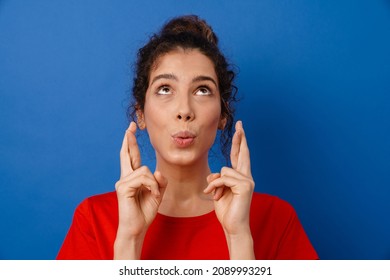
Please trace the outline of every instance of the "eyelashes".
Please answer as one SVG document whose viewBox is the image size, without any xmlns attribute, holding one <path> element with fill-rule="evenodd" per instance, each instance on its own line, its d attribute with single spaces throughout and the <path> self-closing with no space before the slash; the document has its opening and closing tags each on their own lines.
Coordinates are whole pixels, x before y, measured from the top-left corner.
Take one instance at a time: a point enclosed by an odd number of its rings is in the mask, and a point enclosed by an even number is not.
<svg viewBox="0 0 390 280">
<path fill-rule="evenodd" d="M 212 93 L 212 92 L 209 87 L 205 86 L 203 86 L 199 87 L 196 91 L 196 95 L 200 95 L 204 96 L 211 95 Z M 200 94 L 197 94 L 198 93 Z"/>
<path fill-rule="evenodd" d="M 164 85 L 162 86 L 161 86 L 157 89 L 156 94 L 159 95 L 168 95 L 172 93 L 173 93 L 171 88 L 169 86 L 165 85 Z"/>
<path fill-rule="evenodd" d="M 208 85 L 199 85 L 201 86 L 197 87 L 193 93 L 194 95 L 201 96 L 209 96 L 213 94 L 213 92 Z M 170 95 L 174 93 L 173 89 L 168 85 L 163 85 L 158 87 L 155 93 L 157 95 Z"/>
</svg>

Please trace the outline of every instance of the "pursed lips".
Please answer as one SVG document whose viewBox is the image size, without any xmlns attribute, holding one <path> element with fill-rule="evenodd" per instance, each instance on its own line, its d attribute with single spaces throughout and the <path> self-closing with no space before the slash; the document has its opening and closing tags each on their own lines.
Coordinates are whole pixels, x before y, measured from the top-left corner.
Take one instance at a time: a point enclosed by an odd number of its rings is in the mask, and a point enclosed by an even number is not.
<svg viewBox="0 0 390 280">
<path fill-rule="evenodd" d="M 189 131 L 180 131 L 173 134 L 172 133 L 172 138 L 175 144 L 180 147 L 183 148 L 190 146 L 193 143 L 196 136 L 195 134 Z"/>
</svg>

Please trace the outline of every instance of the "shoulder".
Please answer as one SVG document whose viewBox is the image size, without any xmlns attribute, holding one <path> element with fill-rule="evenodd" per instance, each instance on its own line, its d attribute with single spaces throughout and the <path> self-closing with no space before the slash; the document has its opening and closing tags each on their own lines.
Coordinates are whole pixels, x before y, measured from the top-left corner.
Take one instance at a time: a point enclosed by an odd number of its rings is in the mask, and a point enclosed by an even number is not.
<svg viewBox="0 0 390 280">
<path fill-rule="evenodd" d="M 276 212 L 290 214 L 295 212 L 293 206 L 292 208 L 291 204 L 284 200 L 276 196 L 260 193 L 254 192 L 252 197 L 251 210 L 258 211 Z"/>
<path fill-rule="evenodd" d="M 275 196 L 264 194 L 254 193 L 251 206 L 250 219 L 252 234 L 254 238 L 256 257 L 260 259 L 319 259 L 305 232 L 293 207 L 286 201 Z"/>
<path fill-rule="evenodd" d="M 56 259 L 112 259 L 112 245 L 114 242 L 116 234 L 118 219 L 117 201 L 115 191 L 108 193 L 91 196 L 85 199 L 78 205 L 74 213 L 73 221 L 58 255 Z"/>
<path fill-rule="evenodd" d="M 102 193 L 104 194 L 99 194 L 89 197 L 85 200 L 89 201 L 87 202 L 93 205 L 103 205 L 108 204 L 117 203 L 117 196 L 115 191 L 111 191 L 113 192 Z"/>
<path fill-rule="evenodd" d="M 253 227 L 267 224 L 271 224 L 275 227 L 279 227 L 283 228 L 292 220 L 296 218 L 296 213 L 294 209 L 291 204 L 284 200 L 276 196 L 254 192 L 253 194 L 250 213 L 250 219 Z"/>
<path fill-rule="evenodd" d="M 79 213 L 88 214 L 88 215 L 92 212 L 104 212 L 109 211 L 111 212 L 114 208 L 116 211 L 117 207 L 117 199 L 116 192 L 112 191 L 114 192 L 110 192 L 91 196 L 85 199 L 77 206 L 76 210 L 76 214 Z"/>
</svg>

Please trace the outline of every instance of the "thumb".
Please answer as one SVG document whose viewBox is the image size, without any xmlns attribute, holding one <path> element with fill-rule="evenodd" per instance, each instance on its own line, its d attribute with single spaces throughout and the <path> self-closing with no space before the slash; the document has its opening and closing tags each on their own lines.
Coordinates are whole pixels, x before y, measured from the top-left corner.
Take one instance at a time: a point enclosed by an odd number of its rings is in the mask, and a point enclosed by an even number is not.
<svg viewBox="0 0 390 280">
<path fill-rule="evenodd" d="M 207 183 L 209 184 L 214 180 L 220 177 L 220 173 L 212 173 L 208 175 L 207 178 Z"/>
<path fill-rule="evenodd" d="M 159 186 L 159 190 L 161 195 L 162 196 L 165 191 L 166 187 L 167 187 L 168 181 L 161 173 L 160 171 L 155 171 L 154 174 L 154 176 Z"/>
</svg>

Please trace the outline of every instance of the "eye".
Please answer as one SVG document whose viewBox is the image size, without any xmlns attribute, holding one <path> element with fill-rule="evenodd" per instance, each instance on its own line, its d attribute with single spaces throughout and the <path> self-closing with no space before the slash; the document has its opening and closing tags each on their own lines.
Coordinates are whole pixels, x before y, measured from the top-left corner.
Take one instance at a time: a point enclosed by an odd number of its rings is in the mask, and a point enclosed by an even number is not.
<svg viewBox="0 0 390 280">
<path fill-rule="evenodd" d="M 167 95 L 172 94 L 172 92 L 171 88 L 165 85 L 160 87 L 159 87 L 156 93 L 156 94 L 161 95 Z"/>
<path fill-rule="evenodd" d="M 195 95 L 199 95 L 203 96 L 210 95 L 212 94 L 211 90 L 207 87 L 204 86 L 199 88 L 195 91 Z"/>
</svg>

